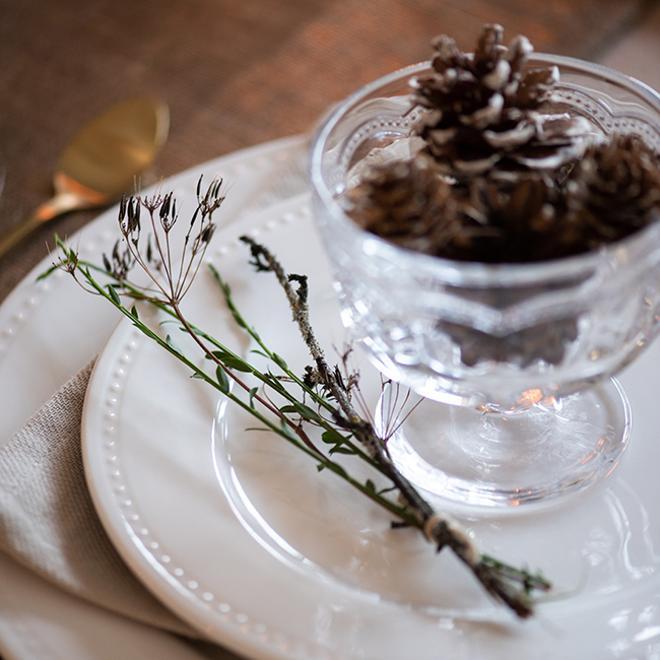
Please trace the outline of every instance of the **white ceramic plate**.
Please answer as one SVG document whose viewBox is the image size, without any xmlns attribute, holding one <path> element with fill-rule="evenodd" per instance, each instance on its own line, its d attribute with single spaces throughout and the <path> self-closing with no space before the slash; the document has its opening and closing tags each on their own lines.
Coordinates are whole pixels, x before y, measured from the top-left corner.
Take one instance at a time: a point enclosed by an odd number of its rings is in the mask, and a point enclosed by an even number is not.
<svg viewBox="0 0 660 660">
<path fill-rule="evenodd" d="M 557 584 L 555 600 L 541 604 L 535 619 L 521 623 L 487 600 L 448 552 L 437 557 L 415 532 L 389 530 L 389 517 L 350 490 L 331 474 L 318 473 L 311 462 L 270 434 L 246 431 L 254 423 L 217 397 L 127 323 L 119 325 L 97 365 L 87 396 L 83 426 L 84 452 L 89 485 L 104 525 L 128 565 L 165 604 L 212 638 L 240 652 L 257 657 L 412 658 L 660 658 L 660 490 L 656 473 L 660 460 L 657 406 L 659 345 L 651 349 L 620 378 L 634 408 L 632 445 L 612 478 L 586 493 L 541 510 L 531 508 L 516 515 L 463 518 L 463 522 L 475 532 L 483 550 L 514 563 L 540 568 Z M 217 239 L 211 258 L 232 285 L 240 308 L 276 351 L 300 369 L 307 361 L 284 301 L 271 276 L 253 273 L 236 235 L 248 232 L 260 238 L 280 256 L 288 270 L 311 275 L 313 318 L 326 346 L 342 341 L 326 263 L 310 218 L 306 198 L 287 201 L 233 226 Z M 203 275 L 186 302 L 190 317 L 239 351 L 251 348 L 231 322 L 211 278 Z M 374 374 L 363 368 L 363 377 L 372 382 Z M 219 423 L 211 434 L 217 405 Z"/>
<path fill-rule="evenodd" d="M 75 287 L 58 272 L 46 282 L 36 283 L 36 277 L 49 266 L 55 257 L 47 257 L 29 273 L 0 306 L 0 401 L 5 402 L 0 419 L 0 444 L 4 443 L 25 420 L 70 377 L 87 364 L 103 347 L 119 317 L 113 310 Z M 197 178 L 203 173 L 207 181 L 214 176 L 223 176 L 231 193 L 223 207 L 223 226 L 229 225 L 254 210 L 299 193 L 305 188 L 303 173 L 305 162 L 304 138 L 296 136 L 245 149 L 196 166 L 164 181 L 160 185 L 163 189 L 174 190 L 183 197 L 192 195 Z M 102 252 L 111 248 L 116 236 L 117 207 L 112 207 L 71 237 L 71 244 L 79 248 L 82 257 L 99 259 Z"/>
<path fill-rule="evenodd" d="M 69 378 L 99 353 L 117 323 L 118 317 L 112 309 L 82 292 L 62 274 L 39 284 L 35 279 L 53 260 L 48 256 L 22 281 L 0 306 L 0 445 L 6 442 L 31 414 Z M 5 557 L 0 563 L 0 584 L 12 585 L 9 589 L 0 588 L 0 655 L 19 658 L 35 657 L 35 647 L 54 658 L 75 658 L 82 654 L 105 658 L 109 647 L 119 656 L 127 657 L 141 649 L 165 658 L 181 657 L 184 652 L 175 642 L 168 649 L 153 632 L 110 615 L 99 609 L 66 596 L 47 583 L 29 574 Z M 305 161 L 304 138 L 296 136 L 245 149 L 197 166 L 162 183 L 167 187 L 183 188 L 188 194 L 200 174 L 224 176 L 231 189 L 231 197 L 223 211 L 223 222 L 227 224 L 240 219 L 244 214 L 300 192 L 304 187 L 303 169 Z M 114 239 L 117 209 L 113 208 L 99 216 L 71 239 L 85 257 L 98 258 Z"/>
</svg>

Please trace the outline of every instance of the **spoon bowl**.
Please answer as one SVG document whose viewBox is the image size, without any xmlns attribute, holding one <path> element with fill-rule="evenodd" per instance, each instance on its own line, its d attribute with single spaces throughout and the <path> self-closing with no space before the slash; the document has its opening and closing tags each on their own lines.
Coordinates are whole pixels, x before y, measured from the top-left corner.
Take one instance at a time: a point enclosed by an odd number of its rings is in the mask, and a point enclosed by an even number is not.
<svg viewBox="0 0 660 660">
<path fill-rule="evenodd" d="M 36 209 L 28 218 L 0 240 L 0 258 L 39 226 L 67 212 L 98 207 L 109 203 L 131 188 L 135 177 L 150 166 L 167 137 L 169 129 L 169 109 L 164 103 L 147 98 L 135 98 L 115 105 L 85 125 L 75 136 L 59 157 L 53 179 L 55 195 Z"/>
</svg>

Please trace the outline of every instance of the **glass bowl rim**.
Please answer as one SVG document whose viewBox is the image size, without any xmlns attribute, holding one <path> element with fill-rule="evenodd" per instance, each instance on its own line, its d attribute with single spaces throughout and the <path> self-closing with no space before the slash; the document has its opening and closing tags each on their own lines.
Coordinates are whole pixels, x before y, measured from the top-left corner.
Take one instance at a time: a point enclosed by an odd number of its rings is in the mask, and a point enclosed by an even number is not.
<svg viewBox="0 0 660 660">
<path fill-rule="evenodd" d="M 350 219 L 323 180 L 322 172 L 323 150 L 328 137 L 342 118 L 346 110 L 386 85 L 429 69 L 431 64 L 428 60 L 402 68 L 380 77 L 361 87 L 332 108 L 320 121 L 312 137 L 309 148 L 308 173 L 312 188 L 333 218 L 357 239 L 363 241 L 370 252 L 415 266 L 427 274 L 431 272 L 448 283 L 481 287 L 523 285 L 559 280 L 597 270 L 599 266 L 635 262 L 660 243 L 660 217 L 652 221 L 650 225 L 626 238 L 598 249 L 577 255 L 529 263 L 490 263 L 459 261 L 426 254 L 398 246 L 363 229 Z M 530 64 L 544 64 L 576 69 L 592 77 L 599 76 L 640 96 L 660 114 L 660 93 L 642 81 L 605 66 L 576 58 L 545 53 L 533 53 L 529 59 Z"/>
</svg>

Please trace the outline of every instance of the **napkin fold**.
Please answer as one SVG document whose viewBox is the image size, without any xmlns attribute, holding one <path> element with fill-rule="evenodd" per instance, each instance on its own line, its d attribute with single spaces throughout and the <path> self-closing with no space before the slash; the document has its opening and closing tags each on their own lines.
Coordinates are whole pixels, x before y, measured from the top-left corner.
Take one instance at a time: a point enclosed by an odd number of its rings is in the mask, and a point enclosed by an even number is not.
<svg viewBox="0 0 660 660">
<path fill-rule="evenodd" d="M 99 520 L 86 485 L 81 452 L 80 429 L 84 396 L 92 369 L 91 363 L 63 386 L 0 450 L 0 551 L 64 591 L 126 618 L 191 640 L 200 656 L 229 659 L 237 656 L 203 641 L 193 642 L 202 636 L 162 605 L 139 581 L 126 566 L 110 541 Z"/>
</svg>

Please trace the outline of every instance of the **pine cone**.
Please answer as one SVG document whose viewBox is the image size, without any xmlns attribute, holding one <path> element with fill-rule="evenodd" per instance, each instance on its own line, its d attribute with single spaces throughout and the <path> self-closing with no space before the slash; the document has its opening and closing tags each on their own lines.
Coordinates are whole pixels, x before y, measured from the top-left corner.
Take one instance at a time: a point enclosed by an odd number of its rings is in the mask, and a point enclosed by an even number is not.
<svg viewBox="0 0 660 660">
<path fill-rule="evenodd" d="M 478 178 L 471 180 L 468 187 L 455 187 L 452 202 L 463 227 L 469 227 L 473 221 L 484 227 L 482 233 L 456 251 L 441 255 L 457 260 L 499 263 L 533 262 L 560 256 L 556 251 L 564 230 L 561 198 L 552 177 L 537 173 L 527 173 L 512 182 L 496 179 Z M 459 348 L 462 363 L 469 366 L 488 361 L 516 364 L 523 368 L 540 361 L 550 364 L 560 364 L 565 357 L 567 346 L 577 338 L 578 331 L 577 318 L 570 314 L 565 317 L 540 322 L 530 327 L 502 336 L 495 336 L 458 323 L 439 321 L 437 327 L 451 338 Z M 546 293 L 553 288 L 545 285 L 522 287 L 515 289 L 460 289 L 459 295 L 501 309 L 523 301 L 542 292 Z"/>
<path fill-rule="evenodd" d="M 444 245 L 452 234 L 450 218 L 446 212 L 446 205 L 451 191 L 449 186 L 437 172 L 417 160 L 407 161 L 396 161 L 373 167 L 367 171 L 359 183 L 347 192 L 348 213 L 356 223 L 366 230 L 405 248 L 430 253 L 436 245 Z"/>
<path fill-rule="evenodd" d="M 434 73 L 411 79 L 413 105 L 429 110 L 413 130 L 427 142 L 425 153 L 434 160 L 441 172 L 461 180 L 497 169 L 500 174 L 509 170 L 554 170 L 580 156 L 587 143 L 587 135 L 595 129 L 586 119 L 565 114 L 544 114 L 540 109 L 550 98 L 559 75 L 556 67 L 523 70 L 532 47 L 525 37 L 516 37 L 507 48 L 502 43 L 503 29 L 497 25 L 487 25 L 483 29 L 474 54 L 462 53 L 452 39 L 443 35 L 434 40 L 433 45 L 436 52 L 432 62 Z"/>
<path fill-rule="evenodd" d="M 421 158 L 410 161 L 398 161 L 373 167 L 365 174 L 360 182 L 347 193 L 348 213 L 356 223 L 368 231 L 402 247 L 445 258 L 464 261 L 497 262 L 516 262 L 533 261 L 554 256 L 551 252 L 553 243 L 548 241 L 548 234 L 556 230 L 558 202 L 556 186 L 550 177 L 535 173 L 523 174 L 515 182 L 477 177 L 464 186 L 451 185 Z"/>
<path fill-rule="evenodd" d="M 487 263 L 508 262 L 512 263 L 534 261 L 552 257 L 548 237 L 557 231 L 560 201 L 554 183 L 550 177 L 536 173 L 526 173 L 514 181 L 505 181 L 495 178 L 476 178 L 470 181 L 467 187 L 455 187 L 453 196 L 450 202 L 458 222 L 466 233 L 466 239 L 459 245 L 455 243 L 449 247 L 459 248 L 441 255 L 451 259 L 483 262 Z M 476 232 L 474 226 L 480 227 Z"/>
<path fill-rule="evenodd" d="M 660 157 L 639 138 L 632 135 L 617 135 L 607 142 L 590 147 L 571 173 L 567 183 L 567 197 L 568 209 L 565 226 L 582 228 L 583 249 L 589 249 L 622 239 L 647 225 L 660 216 Z"/>
</svg>

